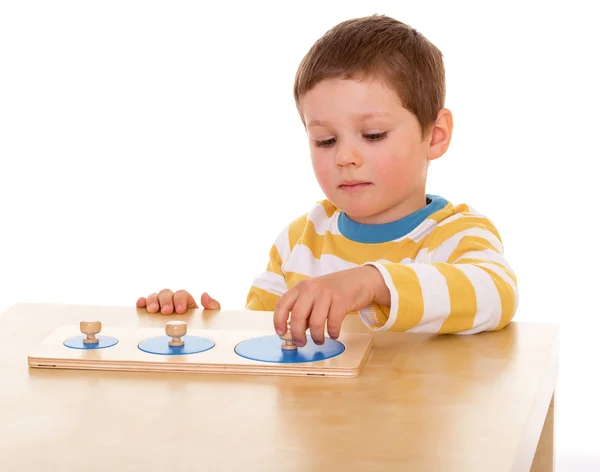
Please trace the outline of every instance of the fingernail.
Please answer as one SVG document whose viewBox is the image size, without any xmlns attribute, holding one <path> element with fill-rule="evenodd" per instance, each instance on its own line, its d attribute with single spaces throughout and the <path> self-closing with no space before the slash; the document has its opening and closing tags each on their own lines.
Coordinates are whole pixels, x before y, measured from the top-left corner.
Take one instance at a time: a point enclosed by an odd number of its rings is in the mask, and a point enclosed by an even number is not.
<svg viewBox="0 0 600 472">
<path fill-rule="evenodd" d="M 158 305 L 156 303 L 152 303 L 150 306 L 150 307 L 152 310 L 156 310 L 158 309 Z"/>
<path fill-rule="evenodd" d="M 170 309 L 170 305 L 168 304 L 164 305 L 163 306 L 163 310 L 165 311 L 169 309 Z"/>
<path fill-rule="evenodd" d="M 178 312 L 179 311 L 182 311 L 183 308 L 181 304 L 178 304 L 176 308 Z"/>
</svg>

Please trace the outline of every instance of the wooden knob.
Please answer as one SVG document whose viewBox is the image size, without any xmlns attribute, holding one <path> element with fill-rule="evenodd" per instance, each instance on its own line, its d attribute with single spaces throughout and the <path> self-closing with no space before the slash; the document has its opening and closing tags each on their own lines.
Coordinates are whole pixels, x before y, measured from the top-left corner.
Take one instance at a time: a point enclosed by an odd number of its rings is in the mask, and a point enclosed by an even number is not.
<svg viewBox="0 0 600 472">
<path fill-rule="evenodd" d="M 100 333 L 102 325 L 100 321 L 80 321 L 80 331 L 87 336 L 82 340 L 86 344 L 94 344 L 99 342 L 99 338 L 96 338 L 96 334 Z"/>
<path fill-rule="evenodd" d="M 288 323 L 287 328 L 287 332 L 283 335 L 279 337 L 284 341 L 284 342 L 281 347 L 285 350 L 295 350 L 298 348 L 297 347 L 293 342 L 292 338 L 290 325 Z"/>
<path fill-rule="evenodd" d="M 185 341 L 180 338 L 187 333 L 187 326 L 186 322 L 182 321 L 171 321 L 166 323 L 165 328 L 166 334 L 172 338 L 169 342 L 169 346 L 183 346 Z"/>
</svg>

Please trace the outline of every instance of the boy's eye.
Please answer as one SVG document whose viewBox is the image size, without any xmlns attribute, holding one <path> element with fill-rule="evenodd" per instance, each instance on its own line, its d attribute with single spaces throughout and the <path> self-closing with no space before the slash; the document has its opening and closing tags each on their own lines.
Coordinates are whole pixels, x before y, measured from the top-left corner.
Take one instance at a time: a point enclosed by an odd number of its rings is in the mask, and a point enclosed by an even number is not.
<svg viewBox="0 0 600 472">
<path fill-rule="evenodd" d="M 387 132 L 382 132 L 380 133 L 376 133 L 364 134 L 363 137 L 368 141 L 375 142 L 383 139 L 387 137 Z M 336 143 L 337 139 L 333 137 L 325 140 L 316 140 L 316 147 L 331 147 Z"/>
<path fill-rule="evenodd" d="M 378 141 L 385 138 L 387 136 L 387 132 L 380 132 L 382 133 L 378 133 L 366 134 L 362 136 L 369 141 Z"/>
<path fill-rule="evenodd" d="M 329 138 L 329 139 L 318 141 L 316 141 L 316 145 L 319 147 L 329 147 L 336 143 L 336 138 Z"/>
</svg>

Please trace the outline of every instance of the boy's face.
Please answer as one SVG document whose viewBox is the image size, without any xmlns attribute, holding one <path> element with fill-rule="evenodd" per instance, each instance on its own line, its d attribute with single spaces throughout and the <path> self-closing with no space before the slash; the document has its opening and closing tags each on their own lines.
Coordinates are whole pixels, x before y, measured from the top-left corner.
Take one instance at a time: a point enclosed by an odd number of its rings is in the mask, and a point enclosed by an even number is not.
<svg viewBox="0 0 600 472">
<path fill-rule="evenodd" d="M 313 168 L 317 179 L 327 198 L 356 222 L 367 224 L 381 224 L 397 220 L 425 206 L 425 186 L 429 159 L 439 157 L 432 146 L 432 132 L 423 138 L 420 125 L 415 116 L 403 107 L 396 93 L 377 80 L 362 80 L 327 79 L 320 82 L 301 98 L 300 107 L 308 133 Z M 433 135 L 439 138 L 434 127 Z"/>
</svg>

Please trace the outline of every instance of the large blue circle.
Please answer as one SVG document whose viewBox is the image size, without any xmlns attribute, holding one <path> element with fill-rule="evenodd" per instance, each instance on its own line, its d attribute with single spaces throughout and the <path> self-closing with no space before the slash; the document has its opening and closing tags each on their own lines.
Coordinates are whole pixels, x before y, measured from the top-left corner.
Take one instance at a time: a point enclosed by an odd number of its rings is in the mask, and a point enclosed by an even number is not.
<svg viewBox="0 0 600 472">
<path fill-rule="evenodd" d="M 299 347 L 295 350 L 285 350 L 281 347 L 283 342 L 279 336 L 275 335 L 264 336 L 248 339 L 237 344 L 234 350 L 240 356 L 248 359 L 265 362 L 276 363 L 299 363 L 314 362 L 334 357 L 345 351 L 345 347 L 341 342 L 326 337 L 323 345 L 316 345 L 311 337 L 307 335 L 307 341 L 304 347 Z"/>
<path fill-rule="evenodd" d="M 75 349 L 91 350 L 96 349 L 100 349 L 110 347 L 117 344 L 118 340 L 115 338 L 108 336 L 98 335 L 100 336 L 96 336 L 99 341 L 93 344 L 85 343 L 83 341 L 86 336 L 80 336 L 69 338 L 62 343 L 67 347 Z"/>
<path fill-rule="evenodd" d="M 171 340 L 171 336 L 163 336 L 146 339 L 138 344 L 138 348 L 143 351 L 151 354 L 164 355 L 185 355 L 194 354 L 208 350 L 214 347 L 215 343 L 209 339 L 197 336 L 186 335 L 181 338 L 184 342 L 184 346 L 171 346 L 167 343 Z"/>
</svg>

